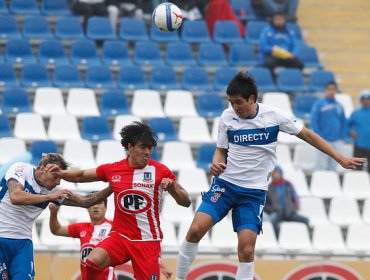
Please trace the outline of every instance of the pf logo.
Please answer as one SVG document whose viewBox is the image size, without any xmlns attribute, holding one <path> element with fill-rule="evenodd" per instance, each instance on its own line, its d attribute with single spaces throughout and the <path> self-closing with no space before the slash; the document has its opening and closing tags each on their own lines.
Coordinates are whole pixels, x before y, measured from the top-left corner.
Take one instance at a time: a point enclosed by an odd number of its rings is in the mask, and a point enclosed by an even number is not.
<svg viewBox="0 0 370 280">
<path fill-rule="evenodd" d="M 85 263 L 87 258 L 90 253 L 94 248 L 95 247 L 90 244 L 85 244 L 81 247 L 80 254 L 80 258 L 83 263 Z"/>
<path fill-rule="evenodd" d="M 141 191 L 129 189 L 130 190 L 125 190 L 119 193 L 117 197 L 118 205 L 119 209 L 123 212 L 131 214 L 136 214 L 144 212 L 148 210 L 151 206 L 151 200 L 149 196 L 145 193 Z"/>
</svg>

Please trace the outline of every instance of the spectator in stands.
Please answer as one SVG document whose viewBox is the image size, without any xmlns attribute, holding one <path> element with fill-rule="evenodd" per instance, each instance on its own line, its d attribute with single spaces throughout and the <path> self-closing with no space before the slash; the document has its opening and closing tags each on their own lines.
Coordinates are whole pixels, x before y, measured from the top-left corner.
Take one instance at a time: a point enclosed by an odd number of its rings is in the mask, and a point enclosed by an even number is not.
<svg viewBox="0 0 370 280">
<path fill-rule="evenodd" d="M 296 46 L 293 32 L 288 29 L 286 25 L 286 19 L 284 14 L 280 13 L 276 13 L 273 17 L 271 25 L 267 27 L 262 31 L 260 39 L 261 59 L 261 63 L 265 66 L 269 68 L 273 75 L 275 67 L 281 67 L 296 68 L 303 69 L 304 65 L 302 61 L 297 58 L 295 54 Z"/>
<path fill-rule="evenodd" d="M 174 0 L 170 2 L 178 6 L 182 11 L 182 15 L 184 19 L 192 20 L 196 20 L 201 19 L 205 17 L 206 8 L 208 4 L 209 0 L 191 0 L 187 1 L 179 0 Z"/>
<path fill-rule="evenodd" d="M 329 142 L 331 146 L 340 151 L 342 140 L 345 140 L 346 136 L 346 119 L 343 106 L 335 100 L 335 95 L 337 92 L 337 84 L 333 81 L 326 84 L 325 96 L 314 103 L 312 107 L 310 122 L 313 131 Z M 337 168 L 337 162 L 320 151 L 317 151 L 317 158 L 316 169 L 321 170 L 331 170 L 335 171 Z"/>
<path fill-rule="evenodd" d="M 252 0 L 251 3 L 253 9 L 256 15 L 257 16 L 264 19 L 268 19 L 272 18 L 275 13 L 281 13 L 285 15 L 288 21 L 296 21 L 296 14 L 299 2 L 299 0 Z"/>
<path fill-rule="evenodd" d="M 351 136 L 354 141 L 354 155 L 363 157 L 367 158 L 367 170 L 370 174 L 370 116 L 370 90 L 363 90 L 360 94 L 361 107 L 353 111 L 349 119 L 348 124 Z M 357 169 L 361 169 L 360 167 Z"/>
<path fill-rule="evenodd" d="M 309 227 L 309 222 L 308 218 L 298 214 L 297 212 L 299 209 L 299 198 L 291 182 L 287 181 L 283 176 L 283 169 L 277 165 L 272 175 L 272 180 L 269 187 L 266 199 L 265 211 L 269 216 L 270 220 L 273 225 L 276 234 L 278 237 L 279 233 L 280 223 L 284 221 L 288 221 L 305 223 Z"/>
</svg>

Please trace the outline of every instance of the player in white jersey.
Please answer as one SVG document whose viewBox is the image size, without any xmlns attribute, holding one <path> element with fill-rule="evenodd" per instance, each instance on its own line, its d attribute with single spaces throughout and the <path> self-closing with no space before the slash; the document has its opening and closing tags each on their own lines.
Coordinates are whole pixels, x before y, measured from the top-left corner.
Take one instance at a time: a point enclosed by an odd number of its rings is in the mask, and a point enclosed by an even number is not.
<svg viewBox="0 0 370 280">
<path fill-rule="evenodd" d="M 107 197 L 112 193 L 109 187 L 99 192 L 85 196 L 78 195 L 68 190 L 59 188 L 60 180 L 54 173 L 45 170 L 48 164 L 56 164 L 63 170 L 67 169 L 68 165 L 60 154 L 45 154 L 36 169 L 32 164 L 22 163 L 16 163 L 10 167 L 0 182 L 0 211 L 1 215 L 0 232 L 0 279 L 20 280 L 33 279 L 35 274 L 32 239 L 32 229 L 35 220 L 47 206 L 51 202 L 59 205 L 61 204 L 88 208 Z"/>
<path fill-rule="evenodd" d="M 333 158 L 346 169 L 353 169 L 367 161 L 362 158 L 346 157 L 336 151 L 324 140 L 312 131 L 304 127 L 294 119 L 275 107 L 257 103 L 258 90 L 253 78 L 246 73 L 240 72 L 233 79 L 228 86 L 226 93 L 232 108 L 226 109 L 220 117 L 217 145 L 210 168 L 210 172 L 214 177 L 210 190 L 203 195 L 203 200 L 196 213 L 185 239 L 181 245 L 177 261 L 176 279 L 186 279 L 191 263 L 195 259 L 199 242 L 212 226 L 224 218 L 231 209 L 234 230 L 238 235 L 238 256 L 239 262 L 236 276 L 236 280 L 252 280 L 254 273 L 254 250 L 257 236 L 260 232 L 262 225 L 262 216 L 269 181 L 276 164 L 276 152 L 277 138 L 279 131 L 295 135 Z"/>
</svg>

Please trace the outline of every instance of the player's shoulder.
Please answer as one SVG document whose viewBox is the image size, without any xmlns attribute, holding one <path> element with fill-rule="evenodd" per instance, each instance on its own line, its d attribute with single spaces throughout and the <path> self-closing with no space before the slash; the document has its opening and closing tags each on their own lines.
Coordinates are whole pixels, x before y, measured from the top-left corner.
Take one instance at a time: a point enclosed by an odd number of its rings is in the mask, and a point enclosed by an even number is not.
<svg viewBox="0 0 370 280">
<path fill-rule="evenodd" d="M 148 163 L 148 165 L 153 166 L 156 168 L 162 169 L 163 168 L 169 168 L 166 165 L 156 160 L 152 159 L 150 159 Z"/>
<path fill-rule="evenodd" d="M 20 174 L 28 174 L 33 172 L 34 166 L 28 163 L 21 162 L 17 162 L 13 164 L 12 164 L 8 170 L 8 172 L 10 172 Z"/>
</svg>

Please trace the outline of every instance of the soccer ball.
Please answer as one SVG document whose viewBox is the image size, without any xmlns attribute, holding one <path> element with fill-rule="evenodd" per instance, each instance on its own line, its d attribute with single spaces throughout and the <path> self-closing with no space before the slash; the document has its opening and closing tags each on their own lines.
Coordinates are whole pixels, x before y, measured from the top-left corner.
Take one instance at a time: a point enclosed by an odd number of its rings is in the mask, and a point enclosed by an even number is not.
<svg viewBox="0 0 370 280">
<path fill-rule="evenodd" d="M 175 5 L 171 3 L 167 2 L 159 5 L 154 9 L 152 16 L 152 20 L 156 27 L 160 30 L 164 32 L 170 32 L 174 31 L 179 28 L 182 22 L 182 14 L 180 9 Z"/>
</svg>

